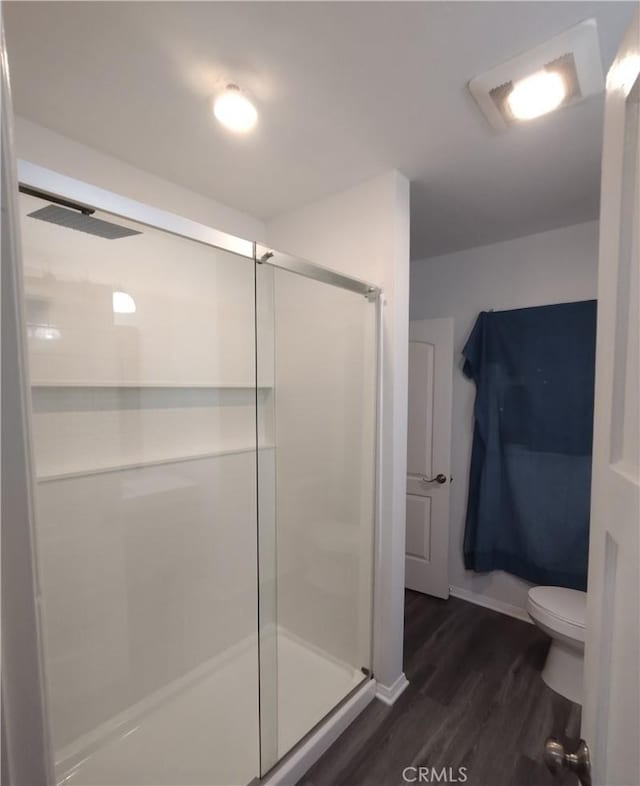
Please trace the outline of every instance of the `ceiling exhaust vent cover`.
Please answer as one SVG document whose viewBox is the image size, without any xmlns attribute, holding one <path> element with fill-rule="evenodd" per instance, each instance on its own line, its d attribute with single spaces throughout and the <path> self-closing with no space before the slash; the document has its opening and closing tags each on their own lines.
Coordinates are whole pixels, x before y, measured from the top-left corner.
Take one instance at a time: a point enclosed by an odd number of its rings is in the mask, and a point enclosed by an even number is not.
<svg viewBox="0 0 640 786">
<path fill-rule="evenodd" d="M 500 131 L 527 121 L 515 118 L 509 107 L 508 98 L 517 82 L 542 71 L 557 73 L 562 79 L 565 89 L 565 95 L 558 108 L 570 105 L 602 92 L 605 84 L 600 54 L 596 21 L 592 19 L 583 22 L 545 43 L 514 58 L 471 80 L 468 88 L 492 127 Z"/>
</svg>

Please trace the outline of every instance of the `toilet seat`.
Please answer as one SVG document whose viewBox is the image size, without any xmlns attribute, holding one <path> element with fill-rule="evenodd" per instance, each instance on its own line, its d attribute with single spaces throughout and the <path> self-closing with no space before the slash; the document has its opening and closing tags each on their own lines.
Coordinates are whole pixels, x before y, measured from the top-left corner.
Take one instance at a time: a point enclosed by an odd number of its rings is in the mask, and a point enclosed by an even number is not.
<svg viewBox="0 0 640 786">
<path fill-rule="evenodd" d="M 559 587 L 539 586 L 529 590 L 527 609 L 531 617 L 546 627 L 578 642 L 584 642 L 585 638 L 586 610 L 586 593 L 582 591 Z"/>
</svg>

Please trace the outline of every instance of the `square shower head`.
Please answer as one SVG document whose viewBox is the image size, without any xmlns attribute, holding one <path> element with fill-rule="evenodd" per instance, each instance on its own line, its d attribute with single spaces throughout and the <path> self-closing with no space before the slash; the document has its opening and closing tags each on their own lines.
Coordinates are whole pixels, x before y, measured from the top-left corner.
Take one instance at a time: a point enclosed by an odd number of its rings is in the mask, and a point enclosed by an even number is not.
<svg viewBox="0 0 640 786">
<path fill-rule="evenodd" d="M 142 232 L 113 223 L 99 219 L 85 213 L 57 205 L 51 204 L 28 214 L 30 217 L 108 239 L 117 239 L 140 234 Z"/>
</svg>

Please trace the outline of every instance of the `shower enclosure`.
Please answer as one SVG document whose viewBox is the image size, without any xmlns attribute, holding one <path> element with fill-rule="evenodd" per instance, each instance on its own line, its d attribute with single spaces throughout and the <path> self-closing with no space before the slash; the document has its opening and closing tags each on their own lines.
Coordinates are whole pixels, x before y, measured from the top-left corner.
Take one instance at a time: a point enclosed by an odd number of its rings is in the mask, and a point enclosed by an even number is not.
<svg viewBox="0 0 640 786">
<path fill-rule="evenodd" d="M 267 773 L 336 707 L 371 677 L 372 575 L 373 570 L 379 291 L 361 282 L 22 163 L 20 206 L 36 500 L 36 553 L 42 601 L 42 630 L 49 725 L 57 781 L 72 785 L 244 784 Z"/>
</svg>

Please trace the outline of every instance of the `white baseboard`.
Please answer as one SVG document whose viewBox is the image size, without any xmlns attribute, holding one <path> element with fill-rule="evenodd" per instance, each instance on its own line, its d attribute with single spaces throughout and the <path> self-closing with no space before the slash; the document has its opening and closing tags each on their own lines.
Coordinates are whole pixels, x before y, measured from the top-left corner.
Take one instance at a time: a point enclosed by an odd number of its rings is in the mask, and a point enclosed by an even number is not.
<svg viewBox="0 0 640 786">
<path fill-rule="evenodd" d="M 376 681 L 372 679 L 364 684 L 344 705 L 337 710 L 290 755 L 260 782 L 260 786 L 294 786 L 376 696 Z"/>
<path fill-rule="evenodd" d="M 450 594 L 453 596 L 483 607 L 488 608 L 495 611 L 528 623 L 533 624 L 531 619 L 525 609 L 487 596 L 469 591 L 462 588 L 450 586 Z"/>
<path fill-rule="evenodd" d="M 376 697 L 387 705 L 393 705 L 398 698 L 406 688 L 409 683 L 404 673 L 402 673 L 391 686 L 386 686 L 379 683 L 377 684 Z"/>
</svg>

